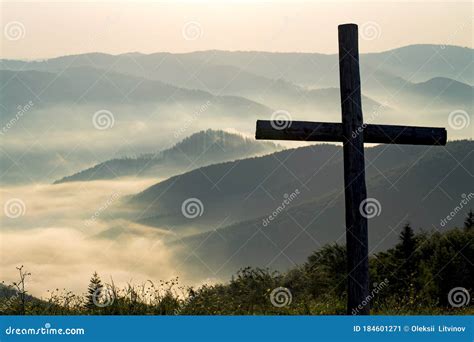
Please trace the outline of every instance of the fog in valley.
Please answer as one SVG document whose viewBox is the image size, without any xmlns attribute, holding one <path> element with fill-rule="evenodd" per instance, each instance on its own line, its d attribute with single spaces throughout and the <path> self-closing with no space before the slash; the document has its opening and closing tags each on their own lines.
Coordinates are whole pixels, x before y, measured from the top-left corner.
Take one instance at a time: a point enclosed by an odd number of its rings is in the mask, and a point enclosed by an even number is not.
<svg viewBox="0 0 474 342">
<path fill-rule="evenodd" d="M 106 282 L 112 280 L 118 285 L 124 285 L 128 282 L 144 282 L 149 279 L 154 281 L 165 280 L 180 276 L 189 284 L 193 284 L 197 279 L 187 279 L 177 266 L 173 255 L 176 251 L 162 242 L 163 237 L 175 235 L 167 229 L 151 228 L 125 220 L 114 218 L 114 210 L 119 204 L 122 197 L 140 190 L 157 181 L 156 179 L 128 179 L 130 180 L 110 181 L 78 182 L 55 185 L 44 184 L 1 188 L 1 198 L 17 198 L 7 203 L 6 212 L 2 212 L 1 256 L 2 262 L 0 271 L 6 281 L 17 281 L 15 267 L 22 265 L 33 274 L 28 286 L 32 294 L 40 296 L 47 296 L 47 290 L 54 290 L 59 286 L 78 293 L 85 291 L 90 276 L 96 270 Z M 114 231 L 114 238 L 110 239 L 100 234 L 110 230 Z"/>
<path fill-rule="evenodd" d="M 47 291 L 62 288 L 79 293 L 85 292 L 91 274 L 96 270 L 104 281 L 119 285 L 171 279 L 178 276 L 184 286 L 226 280 L 241 267 L 250 265 L 282 270 L 303 262 L 312 251 L 343 237 L 342 164 L 340 144 L 314 144 L 306 142 L 264 142 L 254 140 L 256 120 L 341 122 L 336 55 L 252 52 L 203 51 L 189 54 L 77 55 L 42 61 L 0 60 L 1 103 L 0 111 L 1 219 L 1 275 L 5 283 L 15 281 L 19 264 L 33 274 L 28 280 L 28 292 L 45 298 Z M 419 228 L 439 229 L 439 220 L 474 190 L 470 189 L 472 178 L 473 49 L 454 46 L 414 45 L 375 54 L 361 54 L 362 98 L 365 123 L 443 127 L 447 128 L 449 144 L 435 151 L 430 147 L 378 146 L 367 150 L 368 192 L 380 200 L 385 216 L 374 218 L 371 244 L 383 250 L 394 245 L 398 223 L 410 220 Z M 261 223 L 297 190 L 298 195 L 268 227 Z M 183 204 L 194 200 L 191 213 Z M 461 215 L 452 222 L 462 223 Z"/>
</svg>

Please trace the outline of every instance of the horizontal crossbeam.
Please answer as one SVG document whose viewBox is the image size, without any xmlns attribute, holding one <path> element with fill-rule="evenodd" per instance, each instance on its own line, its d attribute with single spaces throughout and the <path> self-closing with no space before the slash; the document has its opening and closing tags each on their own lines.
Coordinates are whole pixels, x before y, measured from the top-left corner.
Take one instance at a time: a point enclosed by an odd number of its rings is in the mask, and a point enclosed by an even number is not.
<svg viewBox="0 0 474 342">
<path fill-rule="evenodd" d="M 342 123 L 331 123 L 296 121 L 292 122 L 286 121 L 273 121 L 257 120 L 256 139 L 265 140 L 280 140 L 311 141 L 344 142 Z M 446 145 L 447 135 L 446 129 L 442 128 L 409 126 L 383 125 L 368 124 L 351 133 L 353 135 L 363 134 L 365 143 L 410 144 L 415 145 Z"/>
</svg>

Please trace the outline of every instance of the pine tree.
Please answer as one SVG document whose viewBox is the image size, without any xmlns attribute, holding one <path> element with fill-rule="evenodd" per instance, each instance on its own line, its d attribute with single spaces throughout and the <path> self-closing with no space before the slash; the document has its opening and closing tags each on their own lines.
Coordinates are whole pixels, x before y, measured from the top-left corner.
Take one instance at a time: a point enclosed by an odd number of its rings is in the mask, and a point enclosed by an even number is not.
<svg viewBox="0 0 474 342">
<path fill-rule="evenodd" d="M 401 245 L 401 249 L 403 257 L 406 264 L 411 258 L 413 253 L 414 253 L 416 246 L 416 242 L 414 236 L 414 232 L 410 225 L 410 223 L 406 223 L 400 235 Z"/>
<path fill-rule="evenodd" d="M 86 297 L 87 301 L 86 302 L 86 308 L 92 310 L 96 309 L 97 307 L 95 303 L 100 298 L 103 287 L 101 280 L 97 272 L 94 272 L 90 280 L 90 282 L 88 288 L 88 294 Z"/>
<path fill-rule="evenodd" d="M 469 211 L 464 222 L 464 228 L 467 230 L 469 230 L 473 228 L 474 226 L 474 213 L 472 209 Z"/>
<path fill-rule="evenodd" d="M 400 242 L 396 248 L 396 257 L 400 260 L 400 265 L 397 273 L 400 281 L 401 281 L 401 288 L 403 292 L 408 291 L 412 287 L 415 276 L 415 272 L 417 268 L 418 262 L 416 252 L 417 243 L 414 232 L 410 225 L 410 223 L 406 223 L 401 232 L 400 237 Z"/>
</svg>

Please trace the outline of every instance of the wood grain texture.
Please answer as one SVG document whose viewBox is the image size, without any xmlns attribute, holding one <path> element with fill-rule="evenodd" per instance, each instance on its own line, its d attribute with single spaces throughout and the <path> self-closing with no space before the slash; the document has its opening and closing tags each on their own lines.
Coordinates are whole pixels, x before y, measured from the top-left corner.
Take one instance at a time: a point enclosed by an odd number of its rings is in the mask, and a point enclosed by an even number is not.
<svg viewBox="0 0 474 342">
<path fill-rule="evenodd" d="M 272 124 L 272 121 L 258 120 L 256 127 L 256 139 L 262 140 L 283 140 L 308 141 L 343 142 L 342 123 L 333 123 L 315 122 L 299 121 L 283 124 L 279 123 L 286 129 L 276 129 L 277 125 Z M 409 126 L 368 124 L 370 125 L 362 125 L 361 131 L 352 132 L 351 135 L 361 134 L 363 130 L 364 143 L 381 143 L 423 145 L 445 145 L 447 140 L 446 128 Z"/>
<path fill-rule="evenodd" d="M 366 315 L 370 313 L 369 307 L 368 222 L 360 208 L 367 198 L 365 175 L 364 150 L 364 143 L 412 144 L 417 145 L 445 145 L 447 140 L 447 131 L 443 128 L 389 125 L 364 124 L 362 111 L 360 81 L 358 42 L 358 29 L 356 24 L 347 24 L 338 26 L 339 49 L 340 92 L 341 98 L 342 123 L 328 123 L 299 121 L 293 122 L 257 121 L 256 139 L 310 141 L 342 142 L 344 157 L 345 212 L 346 220 L 346 242 L 348 265 L 348 297 L 347 314 Z"/>
<path fill-rule="evenodd" d="M 365 176 L 364 141 L 364 132 L 362 110 L 359 65 L 358 38 L 358 29 L 356 24 L 347 24 L 338 26 L 339 48 L 340 92 L 341 96 L 343 149 L 344 157 L 345 212 L 346 220 L 346 241 L 348 265 L 348 303 L 347 310 L 348 314 L 355 312 L 362 315 L 370 314 L 369 306 L 367 300 L 369 293 L 368 244 L 368 222 L 359 209 L 360 205 L 367 199 Z M 352 133 L 360 130 L 360 135 Z"/>
</svg>

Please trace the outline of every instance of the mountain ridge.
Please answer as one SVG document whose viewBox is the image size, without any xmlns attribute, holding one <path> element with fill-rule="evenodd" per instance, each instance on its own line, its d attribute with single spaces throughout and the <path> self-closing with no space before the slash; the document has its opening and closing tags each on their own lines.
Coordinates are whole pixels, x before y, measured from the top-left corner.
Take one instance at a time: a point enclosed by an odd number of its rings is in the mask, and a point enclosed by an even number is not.
<svg viewBox="0 0 474 342">
<path fill-rule="evenodd" d="M 136 57 L 131 57 L 128 53 L 115 55 L 99 53 L 62 56 L 38 62 L 26 62 L 11 60 L 0 60 L 0 68 L 5 68 L 9 65 L 14 68 L 37 67 L 42 64 L 45 68 L 57 67 L 62 69 L 76 63 L 96 66 L 100 65 L 109 70 L 116 66 L 123 70 L 127 69 L 126 64 L 120 64 L 125 60 L 133 59 L 133 68 L 129 70 L 133 73 L 154 78 L 159 75 L 158 79 L 164 80 L 173 76 L 168 72 L 178 73 L 205 65 L 216 64 L 226 64 L 236 66 L 251 72 L 274 79 L 281 78 L 282 72 L 284 78 L 291 82 L 303 84 L 310 84 L 314 82 L 314 77 L 308 76 L 332 70 L 331 66 L 337 65 L 337 54 L 304 53 L 290 52 L 242 51 L 207 50 L 198 52 L 178 53 L 160 52 L 149 54 L 141 54 Z M 376 69 L 392 71 L 397 71 L 393 74 L 414 81 L 423 81 L 431 77 L 442 76 L 458 78 L 460 70 L 467 68 L 465 76 L 469 84 L 473 85 L 472 64 L 472 48 L 447 45 L 421 44 L 414 44 L 380 52 L 366 53 L 361 53 L 361 64 L 362 70 L 371 64 Z M 323 78 L 316 76 L 323 82 L 322 86 L 334 86 L 337 82 L 337 77 L 331 74 Z M 295 64 L 292 58 L 297 58 L 301 61 L 290 70 L 284 66 Z M 70 64 L 65 61 L 75 58 Z M 148 67 L 152 72 L 144 72 Z M 268 65 L 268 57 L 272 63 Z M 179 63 L 170 63 L 174 61 Z"/>
<path fill-rule="evenodd" d="M 272 142 L 257 142 L 238 134 L 209 129 L 192 134 L 169 148 L 153 153 L 144 153 L 136 157 L 125 157 L 112 159 L 102 162 L 91 167 L 55 181 L 54 184 L 76 181 L 87 181 L 131 176 L 136 177 L 147 176 L 161 178 L 179 174 L 190 167 L 197 168 L 218 162 L 220 162 L 269 153 L 282 149 Z"/>
<path fill-rule="evenodd" d="M 273 210 L 279 198 L 283 199 L 283 194 L 290 194 L 298 188 L 300 193 L 291 205 L 296 205 L 329 195 L 335 191 L 341 191 L 343 182 L 342 151 L 340 147 L 328 144 L 322 144 L 277 152 L 266 156 L 216 164 L 175 176 L 151 186 L 128 199 L 128 203 L 141 214 L 133 218 L 143 224 L 156 227 L 173 227 L 174 231 L 183 231 L 190 232 L 189 228 L 208 229 L 223 221 L 228 225 L 247 219 L 252 219 Z M 405 174 L 399 170 L 409 172 L 428 153 L 432 158 L 434 151 L 430 153 L 430 148 L 425 146 L 407 146 L 380 145 L 366 149 L 367 166 L 366 171 L 368 183 L 387 183 L 387 178 L 395 178 L 398 174 L 401 181 Z M 191 221 L 182 217 L 181 204 L 187 198 L 199 198 L 205 208 L 203 215 Z M 448 142 L 448 148 L 441 147 L 444 160 L 452 159 L 450 150 L 456 151 L 457 158 L 461 158 L 461 151 L 465 152 L 469 162 L 472 158 L 472 141 Z M 466 181 L 466 174 L 458 179 Z"/>
<path fill-rule="evenodd" d="M 332 53 L 310 52 L 286 51 L 276 51 L 254 50 L 232 50 L 210 49 L 205 50 L 198 50 L 186 52 L 178 52 L 160 51 L 148 53 L 137 52 L 139 51 L 116 53 L 117 54 L 96 51 L 76 54 L 70 54 L 52 57 L 27 60 L 19 58 L 0 58 L 0 61 L 16 61 L 28 63 L 31 62 L 43 62 L 57 59 L 74 57 L 79 56 L 111 56 L 116 57 L 130 55 L 135 55 L 146 56 L 166 54 L 175 55 L 180 55 L 199 54 L 211 52 L 238 53 L 257 53 L 280 54 L 315 54 L 328 56 L 337 55 L 337 52 Z M 444 49 L 459 49 L 474 50 L 473 48 L 467 46 L 463 46 L 447 44 L 448 45 L 442 44 L 419 43 L 417 44 L 413 44 L 405 45 L 386 50 L 373 52 L 363 52 L 360 54 L 373 55 L 386 53 L 413 48 L 424 47 L 441 47 Z"/>
<path fill-rule="evenodd" d="M 211 270 L 217 275 L 229 275 L 232 269 L 248 266 L 268 266 L 282 271 L 304 259 L 313 251 L 325 244 L 344 241 L 344 215 L 339 214 L 344 211 L 344 193 L 341 185 L 319 197 L 296 199 L 286 208 L 265 224 L 264 219 L 274 211 L 285 196 L 274 197 L 273 208 L 262 210 L 258 216 L 199 233 L 180 237 L 169 243 L 174 246 L 187 246 L 181 257 L 188 262 L 189 269 L 204 272 Z M 369 220 L 369 243 L 372 252 L 392 247 L 397 236 L 396 229 L 409 221 L 417 232 L 422 224 L 425 229 L 442 230 L 440 220 L 448 214 L 464 199 L 474 197 L 474 189 L 470 186 L 474 167 L 474 141 L 464 140 L 449 143 L 444 151 L 429 150 L 429 147 L 422 147 L 416 151 L 410 148 L 397 152 L 393 148 L 392 153 L 398 154 L 402 157 L 407 152 L 415 152 L 408 163 L 396 165 L 392 168 L 369 173 L 367 178 L 368 196 L 377 206 L 376 212 Z M 462 226 L 464 215 L 458 214 L 451 222 L 451 226 Z M 451 170 L 451 164 L 459 159 L 463 166 Z M 207 211 L 214 210 L 207 201 L 203 198 L 204 207 Z M 470 210 L 468 204 L 462 212 Z M 306 190 L 301 188 L 302 198 Z M 173 232 L 179 232 L 174 225 Z M 283 191 L 289 192 L 288 187 Z"/>
</svg>

